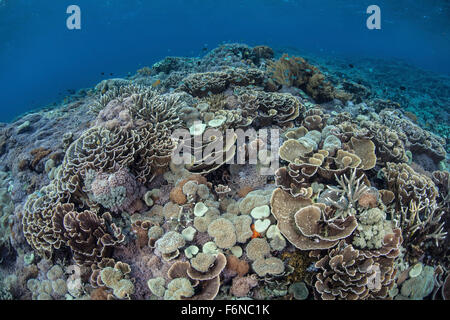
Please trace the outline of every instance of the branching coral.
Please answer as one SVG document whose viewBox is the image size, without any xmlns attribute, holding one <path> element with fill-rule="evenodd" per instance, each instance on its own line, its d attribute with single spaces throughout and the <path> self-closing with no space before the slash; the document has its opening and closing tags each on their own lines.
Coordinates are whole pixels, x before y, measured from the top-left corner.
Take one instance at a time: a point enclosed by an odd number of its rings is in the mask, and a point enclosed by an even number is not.
<svg viewBox="0 0 450 320">
<path fill-rule="evenodd" d="M 64 292 L 77 289 L 77 298 L 86 293 L 95 299 L 141 298 L 191 300 L 237 297 L 304 299 L 311 293 L 318 299 L 388 299 L 401 289 L 404 296 L 414 297 L 418 279 L 407 282 L 405 275 L 394 285 L 397 270 L 409 272 L 410 278 L 417 278 L 419 268 L 404 266 L 420 261 L 429 266 L 439 264 L 443 267 L 427 277 L 426 294 L 434 276 L 440 283 L 448 266 L 447 232 L 450 178 L 444 167 L 443 141 L 412 124 L 397 111 L 374 109 L 371 101 L 349 102 L 352 96 L 340 90 L 316 67 L 301 58 L 285 55 L 273 62 L 273 50 L 263 46 L 252 48 L 236 44 L 222 47 L 202 58 L 188 59 L 170 58 L 138 72 L 131 80 L 113 79 L 104 81 L 86 95 L 88 103 L 78 102 L 69 108 L 90 108 L 96 115 L 69 132 L 52 148 L 40 135 L 31 148 L 24 148 L 17 164 L 5 166 L 31 182 L 28 191 L 40 188 L 25 199 L 24 184 L 0 185 L 0 200 L 18 202 L 13 216 L 13 207 L 4 207 L 0 220 L 0 244 L 13 236 L 7 232 L 21 228 L 34 253 L 17 250 L 20 263 L 32 264 L 35 254 L 42 256 L 41 263 L 61 263 L 60 258 L 83 270 L 78 283 L 65 283 L 57 267 L 47 276 L 54 284 L 47 281 L 39 289 L 34 275 L 29 283 L 31 288 L 44 292 L 39 298 L 49 298 L 53 289 L 61 299 Z M 33 133 L 37 126 L 32 117 L 12 130 L 18 139 Z M 279 140 L 253 135 L 253 129 L 278 129 L 284 130 Z M 259 171 L 278 157 L 283 161 L 274 177 L 260 175 Z M 0 145 L 7 154 L 16 141 L 12 135 Z M 360 98 L 371 99 L 357 84 L 348 86 Z M 231 164 L 237 155 L 248 163 L 244 165 Z M 175 162 L 174 152 L 183 151 L 183 161 Z M 385 102 L 384 107 L 399 107 L 395 103 Z"/>
</svg>

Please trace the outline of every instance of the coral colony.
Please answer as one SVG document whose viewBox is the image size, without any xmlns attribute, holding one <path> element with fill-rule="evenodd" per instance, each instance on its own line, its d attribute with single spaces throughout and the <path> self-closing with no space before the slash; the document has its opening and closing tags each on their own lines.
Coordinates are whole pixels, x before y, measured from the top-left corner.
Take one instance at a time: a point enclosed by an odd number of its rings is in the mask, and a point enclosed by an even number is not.
<svg viewBox="0 0 450 320">
<path fill-rule="evenodd" d="M 270 47 L 229 44 L 218 47 L 201 58 L 167 58 L 128 77 L 105 80 L 92 89 L 81 90 L 64 101 L 62 107 L 31 112 L 13 123 L 0 127 L 0 158 L 4 172 L 0 172 L 1 221 L 0 230 L 0 294 L 2 299 L 119 299 L 176 300 L 249 299 L 312 299 L 335 300 L 449 298 L 449 173 L 446 169 L 445 139 L 422 128 L 392 102 L 371 96 L 370 89 L 346 79 L 344 85 L 301 57 L 282 55 L 278 60 Z"/>
</svg>

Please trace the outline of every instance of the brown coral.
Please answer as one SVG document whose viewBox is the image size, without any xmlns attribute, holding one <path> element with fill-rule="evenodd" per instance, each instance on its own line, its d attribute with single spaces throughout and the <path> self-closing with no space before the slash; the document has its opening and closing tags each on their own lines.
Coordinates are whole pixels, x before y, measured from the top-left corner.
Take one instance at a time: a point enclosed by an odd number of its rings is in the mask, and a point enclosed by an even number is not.
<svg viewBox="0 0 450 320">
<path fill-rule="evenodd" d="M 203 253 L 199 253 L 196 257 L 191 260 L 191 267 L 187 269 L 187 273 L 189 278 L 202 281 L 206 280 L 210 280 L 214 278 L 218 277 L 225 267 L 227 262 L 226 256 L 222 253 L 219 253 L 215 258 L 213 257 L 211 265 L 209 259 L 205 259 L 201 256 L 209 256 Z M 193 263 L 195 259 L 203 259 L 198 263 Z M 201 266 L 201 268 L 197 267 Z"/>
<path fill-rule="evenodd" d="M 201 73 L 196 73 L 188 75 L 187 77 L 183 79 L 183 84 L 179 87 L 183 90 L 196 97 L 204 97 L 211 94 L 216 94 L 224 92 L 230 85 L 246 86 L 251 85 L 261 85 L 264 78 L 264 73 L 258 69 L 253 68 L 245 70 L 240 68 L 227 68 L 222 71 L 218 71 Z"/>
<path fill-rule="evenodd" d="M 249 295 L 250 291 L 252 288 L 257 286 L 258 282 L 254 277 L 249 276 L 247 277 L 237 277 L 233 278 L 232 283 L 230 290 L 231 294 L 237 297 L 245 297 Z"/>
<path fill-rule="evenodd" d="M 303 235 L 309 237 L 316 237 L 322 240 L 332 241 L 337 240 L 344 239 L 351 235 L 357 226 L 357 222 L 355 216 L 349 216 L 344 219 L 337 219 L 332 222 L 327 223 L 323 223 L 321 209 L 316 206 L 310 205 L 300 209 L 294 215 L 295 224 Z"/>
<path fill-rule="evenodd" d="M 41 148 L 33 149 L 30 153 L 33 157 L 33 158 L 30 165 L 33 170 L 36 170 L 36 167 L 40 161 L 52 152 L 50 149 L 45 149 L 47 148 L 39 147 Z"/>
<path fill-rule="evenodd" d="M 320 298 L 325 300 L 344 299 L 348 300 L 383 299 L 389 299 L 388 293 L 395 283 L 394 279 L 396 272 L 394 265 L 394 259 L 398 256 L 401 239 L 400 230 L 394 234 L 386 237 L 385 242 L 382 249 L 372 251 L 366 250 L 364 251 L 355 249 L 350 245 L 341 240 L 337 247 L 331 249 L 316 262 L 315 266 L 321 270 L 316 277 L 315 288 L 319 294 Z M 312 255 L 320 256 L 319 252 L 312 252 Z"/>
<path fill-rule="evenodd" d="M 182 188 L 179 186 L 175 186 L 170 192 L 169 199 L 175 203 L 179 205 L 182 205 L 186 203 L 187 202 L 187 198 L 184 194 Z"/>
<path fill-rule="evenodd" d="M 149 241 L 148 231 L 153 224 L 149 221 L 146 221 L 138 220 L 133 223 L 132 223 L 131 227 L 132 231 L 136 234 L 136 240 L 138 248 L 141 248 L 146 247 Z"/>
<path fill-rule="evenodd" d="M 95 212 L 86 210 L 82 212 L 75 212 L 73 204 L 57 205 L 56 211 L 52 219 L 54 229 L 56 234 L 60 235 L 66 244 L 71 249 L 75 262 L 80 265 L 90 265 L 103 259 L 111 254 L 111 249 L 116 245 L 124 240 L 124 236 L 121 231 L 112 221 L 111 215 L 107 212 L 100 217 Z"/>
<path fill-rule="evenodd" d="M 408 207 L 413 200 L 417 204 L 426 200 L 432 202 L 435 200 L 438 194 L 437 188 L 429 177 L 416 172 L 408 165 L 404 163 L 387 163 L 385 168 L 381 169 L 387 181 L 388 188 L 397 196 L 397 208 L 404 207 Z"/>
<path fill-rule="evenodd" d="M 382 123 L 392 129 L 396 130 L 399 136 L 402 140 L 406 149 L 410 150 L 414 155 L 424 154 L 431 158 L 436 163 L 446 158 L 446 152 L 443 146 L 445 145 L 445 139 L 437 136 L 423 129 L 411 121 L 399 116 L 398 111 L 388 108 L 383 110 L 379 113 Z"/>
</svg>

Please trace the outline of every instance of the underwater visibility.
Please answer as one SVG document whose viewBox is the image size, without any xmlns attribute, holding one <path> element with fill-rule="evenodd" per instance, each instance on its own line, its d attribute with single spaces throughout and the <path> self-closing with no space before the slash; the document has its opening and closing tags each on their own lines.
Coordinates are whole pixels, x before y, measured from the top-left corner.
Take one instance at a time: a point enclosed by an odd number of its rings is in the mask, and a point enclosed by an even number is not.
<svg viewBox="0 0 450 320">
<path fill-rule="evenodd" d="M 311 300 L 450 300 L 450 140 L 450 5 L 449 1 L 271 0 L 227 1 L 183 0 L 72 0 L 0 0 L 0 300 L 229 300 L 238 301 Z M 188 307 L 182 314 L 200 314 L 191 301 L 182 303 Z"/>
</svg>

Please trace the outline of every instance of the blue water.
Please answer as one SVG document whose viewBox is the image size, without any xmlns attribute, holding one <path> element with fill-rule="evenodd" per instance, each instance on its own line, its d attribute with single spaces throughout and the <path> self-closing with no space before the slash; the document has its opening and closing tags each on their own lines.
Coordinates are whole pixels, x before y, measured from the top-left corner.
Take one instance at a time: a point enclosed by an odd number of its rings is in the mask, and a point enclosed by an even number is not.
<svg viewBox="0 0 450 320">
<path fill-rule="evenodd" d="M 212 49 L 223 42 L 238 42 L 253 45 L 265 44 L 274 48 L 283 47 L 298 48 L 324 55 L 336 55 L 384 58 L 398 58 L 422 68 L 450 75 L 450 2 L 443 0 L 403 0 L 399 1 L 377 0 L 321 0 L 183 0 L 0 0 L 0 121 L 9 121 L 18 115 L 38 107 L 61 101 L 68 91 L 91 86 L 106 78 L 124 76 L 168 56 L 198 56 L 205 53 L 204 48 Z M 66 29 L 66 7 L 74 3 L 82 9 L 82 30 L 71 30 Z M 366 9 L 371 3 L 381 7 L 382 30 L 368 30 L 366 26 Z"/>
</svg>

